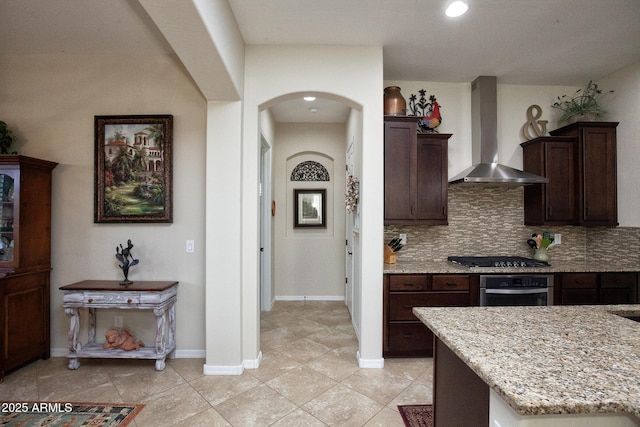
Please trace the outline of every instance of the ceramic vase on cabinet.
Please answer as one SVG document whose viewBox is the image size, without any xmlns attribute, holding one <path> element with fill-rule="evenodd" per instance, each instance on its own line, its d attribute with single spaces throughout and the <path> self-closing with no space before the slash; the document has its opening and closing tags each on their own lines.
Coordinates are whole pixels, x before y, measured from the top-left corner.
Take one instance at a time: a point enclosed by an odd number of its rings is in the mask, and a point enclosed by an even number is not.
<svg viewBox="0 0 640 427">
<path fill-rule="evenodd" d="M 401 93 L 401 88 L 396 86 L 389 86 L 384 89 L 384 115 L 397 116 L 406 114 L 406 101 Z"/>
</svg>

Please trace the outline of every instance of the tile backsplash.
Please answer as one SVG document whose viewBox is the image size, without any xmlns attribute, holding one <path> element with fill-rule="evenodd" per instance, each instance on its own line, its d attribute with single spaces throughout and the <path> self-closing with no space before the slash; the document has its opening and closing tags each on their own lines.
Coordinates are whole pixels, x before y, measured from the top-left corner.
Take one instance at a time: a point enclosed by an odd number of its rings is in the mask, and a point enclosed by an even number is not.
<svg viewBox="0 0 640 427">
<path fill-rule="evenodd" d="M 604 262 L 618 260 L 622 257 L 627 257 L 627 261 L 640 266 L 640 227 L 585 227 L 571 226 L 549 227 L 533 227 L 524 225 L 523 187 L 509 186 L 479 186 L 449 185 L 448 213 L 449 226 L 385 226 L 385 243 L 402 233 L 407 234 L 407 244 L 398 254 L 398 261 L 446 260 L 447 256 L 475 256 L 498 255 L 532 257 L 534 252 L 525 242 L 534 233 L 548 231 L 553 235 L 559 232 L 562 236 L 562 243 L 549 249 L 550 261 L 584 261 L 588 259 L 597 259 Z"/>
</svg>

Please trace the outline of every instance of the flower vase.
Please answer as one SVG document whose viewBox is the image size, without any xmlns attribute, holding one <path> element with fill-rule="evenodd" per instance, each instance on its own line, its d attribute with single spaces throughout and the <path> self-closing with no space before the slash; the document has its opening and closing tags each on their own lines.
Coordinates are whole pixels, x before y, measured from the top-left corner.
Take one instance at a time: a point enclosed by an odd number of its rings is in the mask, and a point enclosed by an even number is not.
<svg viewBox="0 0 640 427">
<path fill-rule="evenodd" d="M 547 262 L 549 259 L 547 248 L 536 248 L 534 252 L 534 254 L 533 258 L 538 261 Z"/>
</svg>

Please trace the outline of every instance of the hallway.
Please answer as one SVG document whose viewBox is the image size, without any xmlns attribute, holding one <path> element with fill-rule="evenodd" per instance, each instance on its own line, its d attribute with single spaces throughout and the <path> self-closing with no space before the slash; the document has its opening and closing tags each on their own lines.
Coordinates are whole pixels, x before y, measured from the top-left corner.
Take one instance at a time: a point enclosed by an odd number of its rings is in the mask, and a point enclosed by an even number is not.
<svg viewBox="0 0 640 427">
<path fill-rule="evenodd" d="M 152 361 L 126 360 L 84 360 L 77 371 L 67 370 L 67 358 L 56 358 L 36 362 L 7 376 L 0 386 L 0 401 L 42 401 L 116 403 L 145 403 L 146 407 L 129 426 L 169 426 L 174 425 L 209 426 L 404 426 L 396 406 L 400 404 L 422 404 L 431 402 L 432 372 L 432 359 L 386 359 L 384 369 L 360 369 L 356 362 L 357 342 L 346 306 L 341 302 L 316 301 L 300 302 L 276 302 L 272 312 L 261 312 L 261 335 L 263 359 L 259 369 L 247 370 L 240 376 L 206 376 L 202 375 L 203 359 L 175 359 L 168 361 L 165 371 L 155 372 Z"/>
</svg>

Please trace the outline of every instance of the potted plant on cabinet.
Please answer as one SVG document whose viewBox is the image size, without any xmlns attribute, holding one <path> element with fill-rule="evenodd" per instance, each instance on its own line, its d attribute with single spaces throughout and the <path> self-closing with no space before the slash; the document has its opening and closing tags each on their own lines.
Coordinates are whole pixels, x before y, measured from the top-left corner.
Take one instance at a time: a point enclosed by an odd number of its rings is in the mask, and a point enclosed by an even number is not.
<svg viewBox="0 0 640 427">
<path fill-rule="evenodd" d="M 13 143 L 16 142 L 16 138 L 11 130 L 8 126 L 5 121 L 0 121 L 0 154 L 17 154 L 16 150 L 10 153 L 9 151 Z"/>
<path fill-rule="evenodd" d="M 558 96 L 556 101 L 550 106 L 563 112 L 557 121 L 562 123 L 572 123 L 578 121 L 597 121 L 602 120 L 607 113 L 602 107 L 599 102 L 601 97 L 604 96 L 602 91 L 597 84 L 590 80 L 586 88 L 577 90 L 572 98 L 567 95 Z M 615 91 L 611 90 L 605 93 L 612 93 Z"/>
</svg>

